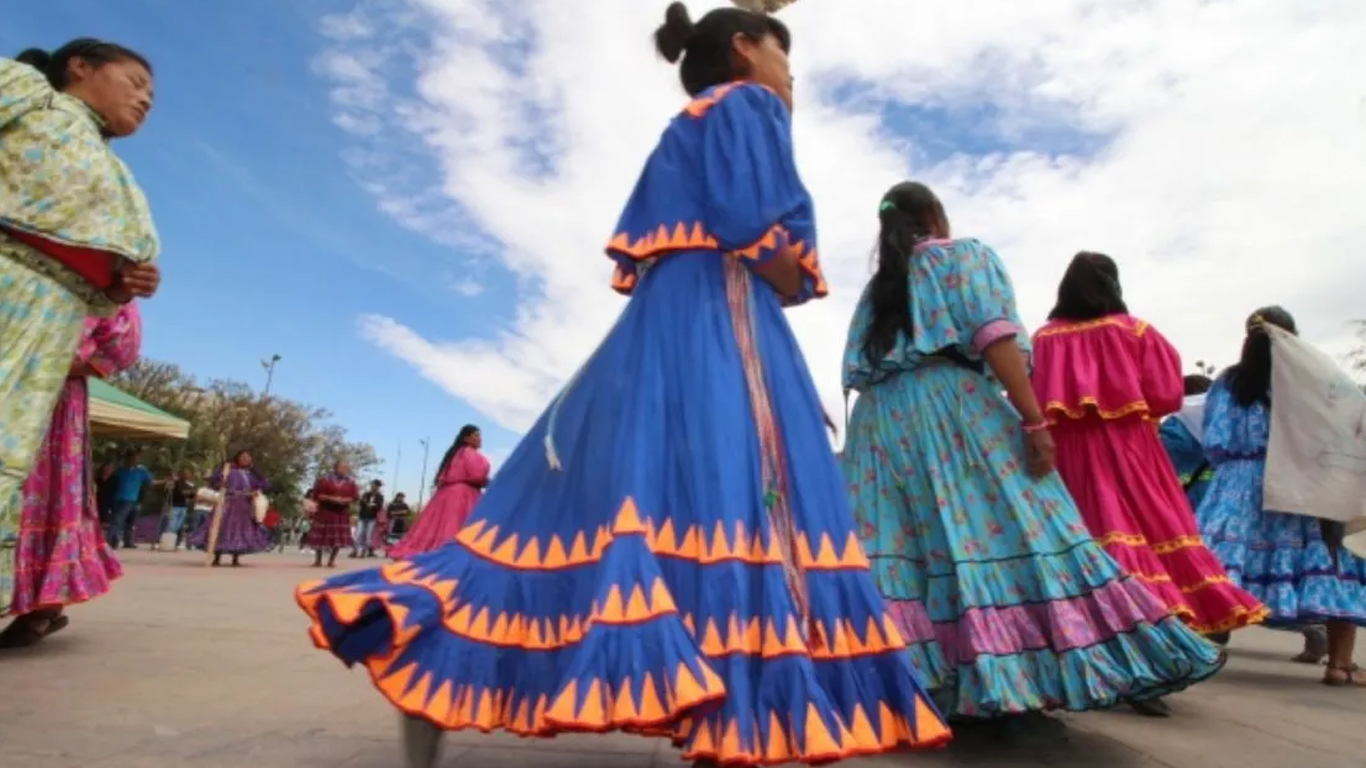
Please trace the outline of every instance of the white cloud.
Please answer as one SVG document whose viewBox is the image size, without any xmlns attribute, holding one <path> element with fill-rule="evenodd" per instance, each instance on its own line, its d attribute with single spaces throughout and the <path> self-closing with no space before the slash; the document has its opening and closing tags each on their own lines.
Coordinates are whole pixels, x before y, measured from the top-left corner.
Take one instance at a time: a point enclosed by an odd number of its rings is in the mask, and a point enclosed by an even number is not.
<svg viewBox="0 0 1366 768">
<path fill-rule="evenodd" d="M 1245 314 L 1260 304 L 1280 302 L 1296 313 L 1306 334 L 1340 350 L 1350 337 L 1347 319 L 1365 315 L 1366 262 L 1358 251 L 1366 236 L 1366 107 L 1359 73 L 1366 71 L 1366 5 L 1356 0 L 1270 3 L 1253 0 L 1056 0 L 913 4 L 898 0 L 801 0 L 782 14 L 795 33 L 798 162 L 817 202 L 823 260 L 833 297 L 789 314 L 830 412 L 839 411 L 838 360 L 852 306 L 868 271 L 877 197 L 889 184 L 913 174 L 941 191 L 958 234 L 979 236 L 1000 250 L 1014 274 L 1027 323 L 1041 322 L 1067 259 L 1080 248 L 1105 250 L 1119 258 L 1131 307 L 1172 337 L 1189 360 L 1233 361 Z M 606 288 L 611 264 L 600 252 L 641 164 L 666 121 L 684 103 L 673 69 L 653 59 L 649 37 L 666 3 L 632 0 L 496 3 L 489 0 L 390 0 L 358 11 L 372 37 L 336 35 L 319 68 L 334 79 L 338 115 L 383 124 L 349 156 L 386 211 L 415 230 L 497 260 L 524 280 L 514 321 L 484 338 L 430 341 L 389 317 L 363 320 L 366 336 L 505 427 L 524 429 L 595 346 L 621 307 Z M 890 136 L 871 102 L 843 107 L 822 98 L 818 84 L 856 79 L 896 103 L 940 106 L 988 103 L 996 108 L 992 130 L 1017 137 L 1043 124 L 1111 137 L 1090 157 L 1028 151 L 982 156 L 963 154 L 911 168 L 917 136 Z M 376 71 L 415 51 L 417 82 L 376 83 Z M 437 171 L 435 189 L 395 171 L 401 167 Z M 549 173 L 528 146 L 556 153 Z"/>
<path fill-rule="evenodd" d="M 477 296 L 483 293 L 485 289 L 484 285 L 477 281 L 470 278 L 460 278 L 452 284 L 451 289 L 460 296 L 467 297 L 472 297 Z"/>
</svg>

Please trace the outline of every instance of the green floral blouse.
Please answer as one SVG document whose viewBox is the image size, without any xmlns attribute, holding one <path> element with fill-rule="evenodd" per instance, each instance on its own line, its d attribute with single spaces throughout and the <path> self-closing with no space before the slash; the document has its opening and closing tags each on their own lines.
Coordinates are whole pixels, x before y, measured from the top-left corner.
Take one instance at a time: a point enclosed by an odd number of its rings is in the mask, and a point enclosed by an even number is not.
<svg viewBox="0 0 1366 768">
<path fill-rule="evenodd" d="M 53 89 L 44 75 L 31 66 L 0 57 L 0 226 L 73 246 L 105 251 L 135 262 L 151 262 L 159 253 L 159 241 L 146 198 L 126 165 L 115 155 L 102 131 L 103 120 L 82 101 Z M 11 258 L 56 280 L 87 301 L 93 314 L 109 314 L 115 306 L 104 294 L 56 260 L 0 233 L 0 256 Z"/>
</svg>

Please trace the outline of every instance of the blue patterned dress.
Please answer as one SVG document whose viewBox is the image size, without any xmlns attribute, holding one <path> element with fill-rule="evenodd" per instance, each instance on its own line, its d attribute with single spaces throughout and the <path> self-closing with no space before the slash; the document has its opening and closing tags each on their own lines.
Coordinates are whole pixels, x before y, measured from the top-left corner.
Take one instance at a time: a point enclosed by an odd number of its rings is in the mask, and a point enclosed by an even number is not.
<svg viewBox="0 0 1366 768">
<path fill-rule="evenodd" d="M 613 284 L 633 297 L 601 345 L 509 457 L 452 545 L 377 569 L 360 571 L 300 586 L 297 599 L 313 620 L 312 639 L 347 664 L 364 664 L 378 689 L 399 709 L 446 729 L 500 729 L 531 736 L 616 730 L 671 738 L 688 759 L 710 758 L 731 765 L 809 762 L 943 743 L 949 733 L 909 668 L 902 641 L 873 584 L 825 432 L 819 400 L 775 290 L 751 274 L 751 265 L 793 253 L 807 272 L 802 301 L 825 293 L 816 259 L 811 201 L 793 165 L 789 111 L 776 96 L 756 84 L 721 86 L 698 98 L 672 122 L 649 160 L 607 249 L 617 266 Z"/>
<path fill-rule="evenodd" d="M 1223 665 L 1219 651 L 1186 626 L 1141 583 L 1125 573 L 1092 538 L 1057 474 L 1035 481 L 1025 473 L 1020 417 L 1001 395 L 1001 385 L 985 373 L 974 339 L 980 330 L 1003 321 L 1020 330 L 1011 283 L 995 252 L 976 240 L 923 243 L 912 258 L 908 290 L 915 338 L 900 334 L 892 351 L 872 366 L 861 351 L 872 311 L 865 292 L 852 321 L 844 361 L 844 385 L 859 392 L 843 453 L 844 476 L 877 583 L 910 647 L 910 661 L 950 715 L 986 717 L 1049 709 L 1090 710 L 1166 694 L 1210 676 Z M 1029 337 L 1016 331 L 1014 341 L 1028 355 Z"/>
<path fill-rule="evenodd" d="M 1205 406 L 1203 444 L 1215 473 L 1196 513 L 1202 534 L 1233 580 L 1271 609 L 1267 623 L 1293 629 L 1330 620 L 1343 620 L 1366 627 L 1366 562 L 1341 548 L 1336 567 L 1316 518 L 1262 510 L 1262 492 L 1269 425 L 1268 409 L 1260 402 L 1245 408 L 1235 401 L 1226 375 L 1219 378 L 1209 392 Z"/>
</svg>

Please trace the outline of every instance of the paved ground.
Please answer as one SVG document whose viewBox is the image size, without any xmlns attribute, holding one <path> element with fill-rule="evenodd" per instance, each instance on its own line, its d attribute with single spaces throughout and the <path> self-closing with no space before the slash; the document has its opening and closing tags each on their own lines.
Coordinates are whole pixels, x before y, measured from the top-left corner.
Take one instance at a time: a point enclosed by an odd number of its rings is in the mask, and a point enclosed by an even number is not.
<svg viewBox="0 0 1366 768">
<path fill-rule="evenodd" d="M 197 556 L 138 551 L 127 558 L 128 573 L 110 596 L 71 611 L 72 626 L 37 648 L 0 653 L 0 766 L 18 768 L 382 768 L 401 766 L 394 715 L 359 672 L 347 672 L 329 656 L 314 650 L 304 635 L 305 621 L 292 602 L 291 587 L 314 573 L 298 555 L 258 556 L 242 569 L 206 569 Z M 1147 720 L 1121 711 L 1069 717 L 1071 740 L 1049 749 L 1014 749 L 968 740 L 935 754 L 889 756 L 845 763 L 853 768 L 896 766 L 1014 768 L 1103 766 L 1110 768 L 1359 768 L 1366 762 L 1366 690 L 1329 689 L 1317 683 L 1321 671 L 1284 661 L 1298 649 L 1298 636 L 1252 629 L 1236 636 L 1231 665 L 1216 678 L 1172 700 L 1178 715 L 1171 720 Z M 545 741 L 456 733 L 447 738 L 445 768 L 638 768 L 680 765 L 671 750 L 660 742 L 625 736 L 577 737 Z"/>
</svg>

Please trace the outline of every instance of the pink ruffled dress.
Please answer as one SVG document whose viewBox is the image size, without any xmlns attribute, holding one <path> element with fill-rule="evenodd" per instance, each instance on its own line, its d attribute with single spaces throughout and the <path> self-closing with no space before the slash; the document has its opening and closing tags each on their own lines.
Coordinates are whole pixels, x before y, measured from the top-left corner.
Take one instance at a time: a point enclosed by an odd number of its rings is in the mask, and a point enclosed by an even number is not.
<svg viewBox="0 0 1366 768">
<path fill-rule="evenodd" d="M 1051 321 L 1035 334 L 1033 386 L 1052 427 L 1057 449 L 1057 468 L 1092 534 L 1127 572 L 1145 582 L 1154 593 L 1199 633 L 1221 633 L 1263 621 L 1268 611 L 1256 598 L 1233 583 L 1202 540 L 1192 509 L 1158 435 L 1158 420 L 1180 409 L 1184 397 L 1179 353 L 1167 340 L 1146 321 L 1120 314 L 1082 322 Z"/>
</svg>

